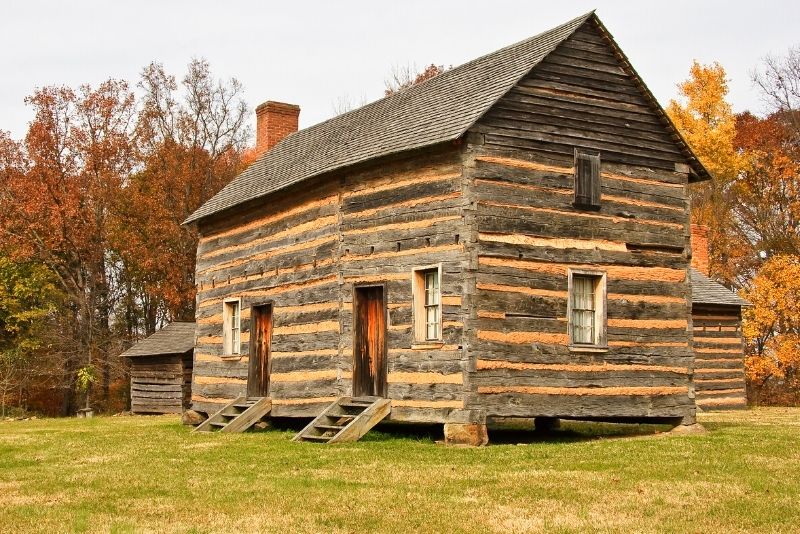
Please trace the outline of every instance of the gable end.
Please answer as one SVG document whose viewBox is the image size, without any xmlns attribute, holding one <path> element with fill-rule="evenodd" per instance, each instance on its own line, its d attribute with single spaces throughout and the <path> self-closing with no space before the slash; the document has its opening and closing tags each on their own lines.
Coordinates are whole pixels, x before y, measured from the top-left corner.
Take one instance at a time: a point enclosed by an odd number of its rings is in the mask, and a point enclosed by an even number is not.
<svg viewBox="0 0 800 534">
<path fill-rule="evenodd" d="M 601 152 L 604 161 L 679 172 L 688 172 L 690 181 L 710 179 L 709 175 L 599 20 L 593 15 L 570 36 L 561 43 L 490 108 L 470 131 L 484 134 L 485 143 L 506 149 L 527 150 L 571 158 L 576 148 Z"/>
</svg>

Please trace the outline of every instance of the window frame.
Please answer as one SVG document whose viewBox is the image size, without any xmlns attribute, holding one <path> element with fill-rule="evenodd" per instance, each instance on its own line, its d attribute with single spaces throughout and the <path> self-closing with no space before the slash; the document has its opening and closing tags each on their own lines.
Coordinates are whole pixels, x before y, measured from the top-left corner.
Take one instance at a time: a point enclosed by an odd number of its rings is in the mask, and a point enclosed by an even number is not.
<svg viewBox="0 0 800 534">
<path fill-rule="evenodd" d="M 586 149 L 574 148 L 574 171 L 573 206 L 578 209 L 598 211 L 601 207 L 602 186 L 601 177 L 601 170 L 602 162 L 600 152 L 593 152 Z M 584 183 L 588 186 L 588 194 L 579 195 L 579 191 Z M 585 175 L 588 168 L 588 179 Z M 586 191 L 580 191 L 586 193 Z"/>
<path fill-rule="evenodd" d="M 241 298 L 225 298 L 223 302 L 223 356 L 241 356 L 241 325 L 242 303 Z M 230 312 L 235 308 L 235 313 Z"/>
<path fill-rule="evenodd" d="M 606 271 L 568 268 L 567 314 L 567 322 L 569 345 L 570 349 L 576 351 L 585 350 L 589 351 L 598 350 L 607 350 L 607 275 Z M 574 277 L 593 279 L 594 326 L 593 339 L 591 344 L 575 341 L 574 330 L 573 297 L 575 289 Z"/>
<path fill-rule="evenodd" d="M 442 280 L 442 268 L 441 264 L 416 267 L 412 270 L 412 320 L 413 340 L 415 344 L 421 344 L 442 343 L 443 339 Z M 428 294 L 426 284 L 429 273 L 435 273 L 438 284 L 435 295 L 435 304 L 428 304 L 425 298 Z M 428 337 L 428 308 L 436 307 L 435 315 L 436 337 Z"/>
</svg>

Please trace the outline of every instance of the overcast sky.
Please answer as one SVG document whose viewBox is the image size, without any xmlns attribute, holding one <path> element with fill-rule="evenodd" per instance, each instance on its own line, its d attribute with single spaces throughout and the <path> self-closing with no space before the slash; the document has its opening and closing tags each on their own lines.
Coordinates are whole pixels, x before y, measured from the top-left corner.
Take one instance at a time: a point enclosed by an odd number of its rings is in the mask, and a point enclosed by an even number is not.
<svg viewBox="0 0 800 534">
<path fill-rule="evenodd" d="M 243 84 L 250 107 L 269 99 L 301 105 L 301 128 L 331 117 L 337 99 L 344 96 L 354 102 L 379 99 L 392 65 L 436 63 L 453 66 L 541 32 L 595 8 L 599 16 L 663 106 L 676 95 L 676 83 L 686 78 L 693 58 L 704 63 L 720 61 L 730 77 L 730 99 L 736 111 L 763 109 L 757 92 L 752 85 L 749 74 L 766 54 L 784 54 L 790 46 L 800 44 L 797 31 L 800 12 L 799 1 L 581 1 L 412 1 L 266 2 L 206 1 L 28 1 L 3 2 L 0 18 L 0 127 L 20 139 L 33 115 L 23 101 L 37 86 L 95 84 L 109 78 L 123 78 L 134 84 L 142 67 L 155 59 L 180 78 L 192 57 L 205 57 L 218 77 L 237 77 Z"/>
</svg>

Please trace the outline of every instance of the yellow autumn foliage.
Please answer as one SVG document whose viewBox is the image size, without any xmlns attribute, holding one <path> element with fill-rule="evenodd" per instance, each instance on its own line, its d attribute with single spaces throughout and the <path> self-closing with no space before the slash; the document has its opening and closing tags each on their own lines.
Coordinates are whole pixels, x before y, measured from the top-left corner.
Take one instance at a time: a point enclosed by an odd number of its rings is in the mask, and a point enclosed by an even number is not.
<svg viewBox="0 0 800 534">
<path fill-rule="evenodd" d="M 712 176 L 712 180 L 692 186 L 692 222 L 709 226 L 710 266 L 713 275 L 729 283 L 735 283 L 737 272 L 736 266 L 749 251 L 746 241 L 735 230 L 735 222 L 731 216 L 730 184 L 736 179 L 744 162 L 735 146 L 736 133 L 736 118 L 727 100 L 728 82 L 724 68 L 718 63 L 702 65 L 695 61 L 690 70 L 689 78 L 678 85 L 680 101 L 671 100 L 666 110 L 671 119 L 702 163 Z"/>
<path fill-rule="evenodd" d="M 779 381 L 790 390 L 797 390 L 800 386 L 800 258 L 795 256 L 781 255 L 767 260 L 752 281 L 750 289 L 745 292 L 744 296 L 753 305 L 744 309 L 743 316 L 743 333 L 749 346 L 746 368 L 748 380 L 762 388 L 768 381 Z"/>
</svg>

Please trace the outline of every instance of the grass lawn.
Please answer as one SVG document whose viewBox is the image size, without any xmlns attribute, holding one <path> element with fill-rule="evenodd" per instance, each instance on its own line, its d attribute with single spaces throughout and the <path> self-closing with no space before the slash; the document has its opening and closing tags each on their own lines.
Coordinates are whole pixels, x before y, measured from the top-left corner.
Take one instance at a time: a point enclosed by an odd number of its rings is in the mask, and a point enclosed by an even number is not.
<svg viewBox="0 0 800 534">
<path fill-rule="evenodd" d="M 323 445 L 290 442 L 294 431 L 280 430 L 242 434 L 192 434 L 173 416 L 35 420 L 0 422 L 0 532 L 256 532 L 584 532 L 588 531 L 747 532 L 798 532 L 800 523 L 800 409 L 756 409 L 751 411 L 704 414 L 700 420 L 710 432 L 702 435 L 653 435 L 621 437 L 616 426 L 571 424 L 545 438 L 531 432 L 489 435 L 510 443 L 480 448 L 445 448 L 424 435 L 372 432 L 357 444 Z"/>
</svg>

